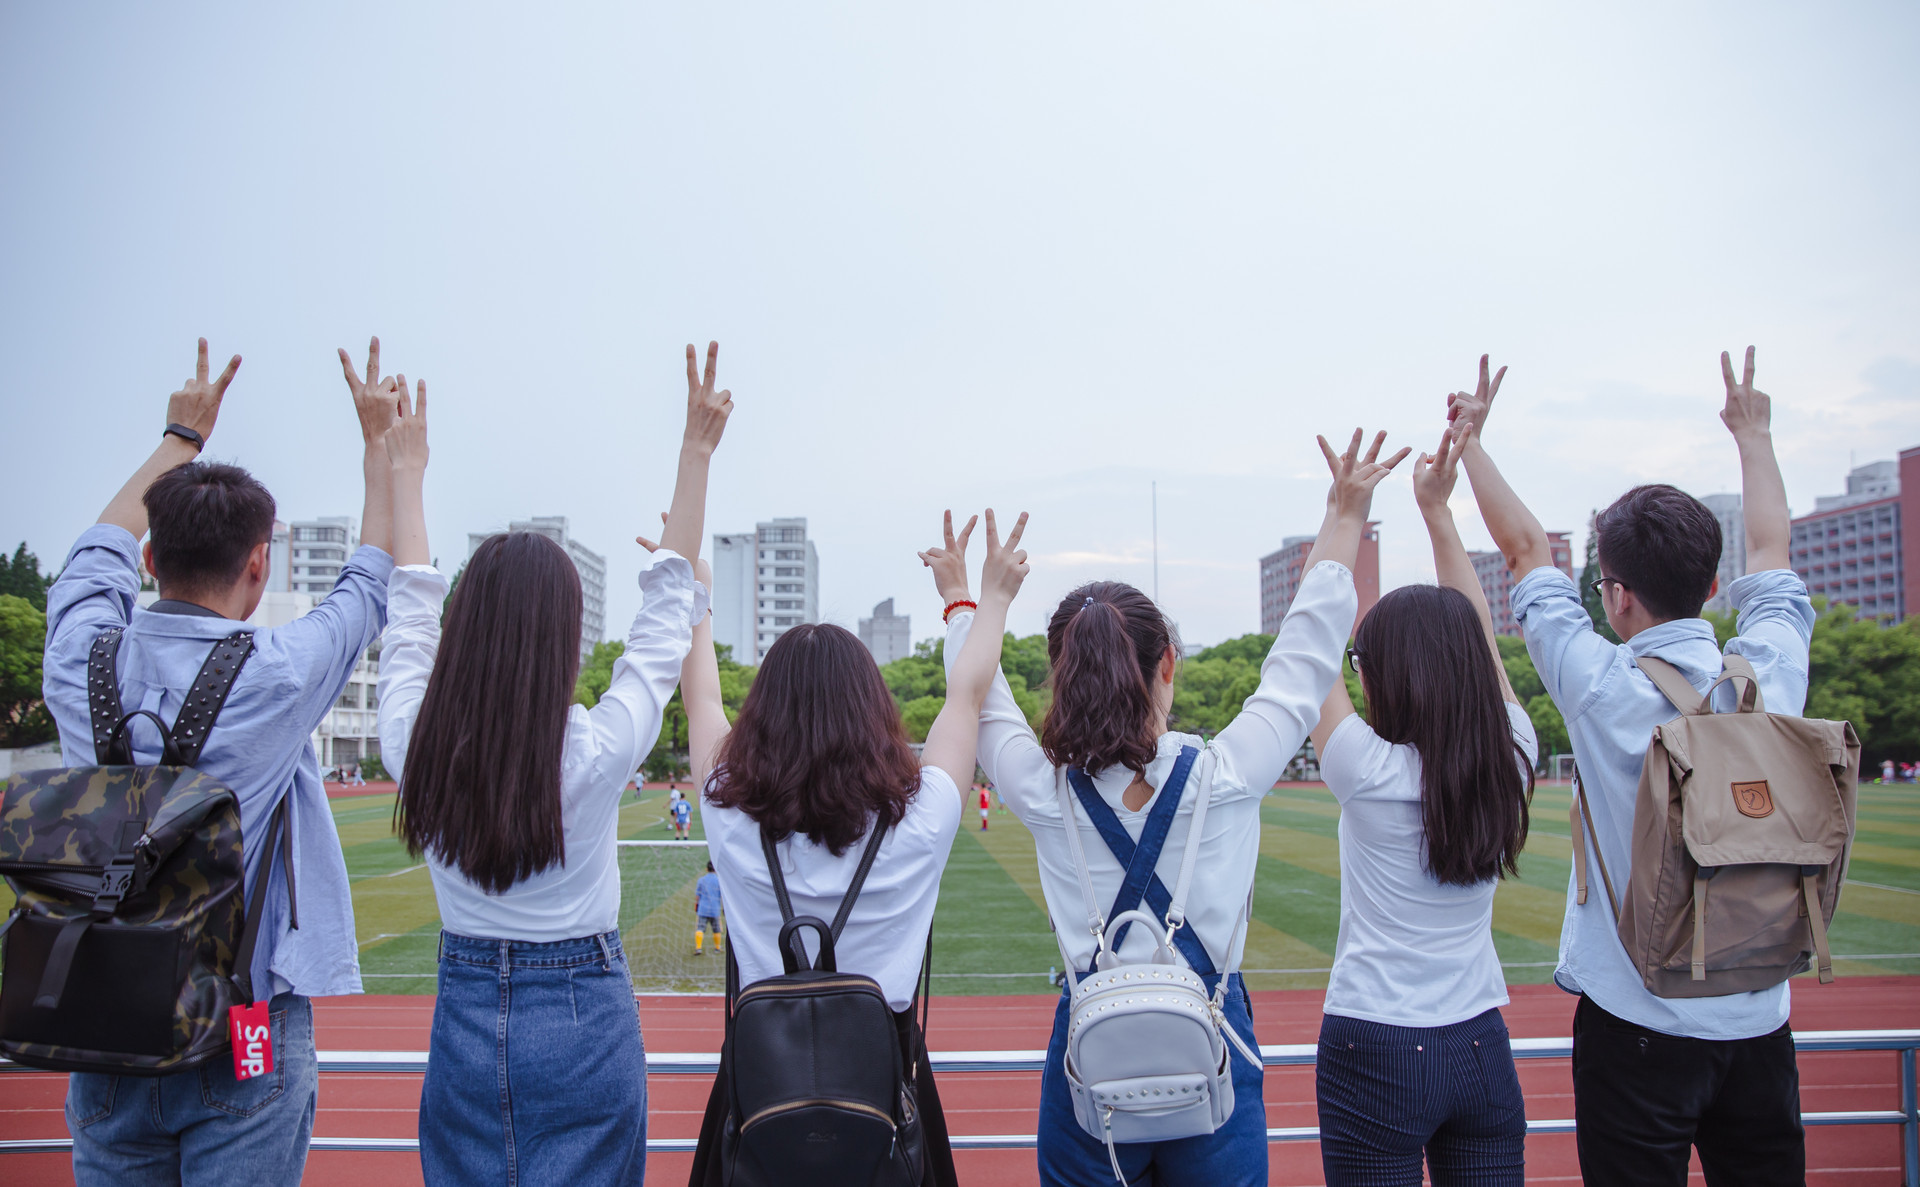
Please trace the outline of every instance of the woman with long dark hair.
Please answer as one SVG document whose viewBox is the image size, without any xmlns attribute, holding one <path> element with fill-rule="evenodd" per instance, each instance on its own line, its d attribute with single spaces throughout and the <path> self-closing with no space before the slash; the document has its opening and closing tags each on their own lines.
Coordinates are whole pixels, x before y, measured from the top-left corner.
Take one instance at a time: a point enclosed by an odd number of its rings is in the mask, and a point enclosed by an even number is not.
<svg viewBox="0 0 1920 1187">
<path fill-rule="evenodd" d="M 1035 838 L 1042 887 L 1069 976 L 1085 979 L 1099 967 L 1169 959 L 1147 925 L 1120 926 L 1112 951 L 1102 951 L 1105 926 L 1126 910 L 1144 909 L 1166 923 L 1177 964 L 1202 978 L 1217 1025 L 1231 1028 L 1234 1044 L 1257 1050 L 1246 991 L 1238 972 L 1259 843 L 1259 808 L 1313 725 L 1326 692 L 1339 678 L 1341 648 L 1358 603 L 1352 574 L 1374 487 L 1408 451 L 1380 464 L 1381 433 L 1362 456 L 1358 430 L 1343 456 L 1319 442 L 1333 474 L 1326 515 L 1293 600 L 1244 709 L 1213 741 L 1169 730 L 1173 683 L 1180 655 L 1171 624 L 1150 598 L 1128 584 L 1106 581 L 1081 586 L 1062 600 L 1047 626 L 1052 701 L 1037 737 L 1003 677 L 997 677 L 981 714 L 978 760 L 1004 801 Z M 1159 1141 L 1104 1140 L 1080 1120 L 1066 1062 L 1071 994 L 1063 992 L 1042 1078 L 1038 1160 L 1041 1183 L 1085 1187 L 1122 1181 L 1233 1187 L 1267 1182 L 1267 1140 L 1260 1065 L 1217 1041 L 1231 1065 L 1232 1112 L 1211 1132 Z M 950 610 L 946 650 L 949 663 L 983 631 L 997 639 L 1002 627 L 966 612 L 965 530 L 955 539 L 949 526 L 947 548 L 929 554 L 940 593 Z M 1185 854 L 1201 806 L 1206 808 L 1191 861 Z M 1185 889 L 1184 918 L 1175 918 L 1171 896 Z"/>
<path fill-rule="evenodd" d="M 984 624 L 979 639 L 951 664 L 945 705 L 930 728 L 921 756 L 912 751 L 899 712 L 871 654 L 855 635 L 836 625 L 802 624 L 787 629 L 771 645 L 733 722 L 726 718 L 709 620 L 699 622 L 681 681 L 694 777 L 702 789 L 702 820 L 728 912 L 728 951 L 743 987 L 780 975 L 785 964 L 778 944 L 786 916 L 835 919 L 863 862 L 871 862 L 833 943 L 835 969 L 873 978 L 893 1012 L 902 1056 L 916 1070 L 910 1079 L 926 1144 L 922 1183 L 949 1185 L 956 1180 L 920 1027 L 913 1013 L 942 873 L 960 825 L 963 788 L 972 785 L 978 713 L 998 666 L 1007 611 L 1027 572 L 1026 553 L 1017 548 L 1028 518 L 1022 514 L 1003 546 L 988 509 L 988 546 L 978 612 Z M 693 1183 L 723 1181 L 721 1142 L 731 1095 L 725 1063 L 714 1087 L 693 1170 Z M 802 932 L 810 957 L 819 954 L 819 939 Z"/>
<path fill-rule="evenodd" d="M 518 1176 L 577 1187 L 643 1183 L 646 1133 L 645 1051 L 618 925 L 620 891 L 615 845 L 619 797 L 652 745 L 708 595 L 691 568 L 702 538 L 709 460 L 732 409 L 730 392 L 713 390 L 718 344 L 709 344 L 704 378 L 687 347 L 688 404 L 677 480 L 660 551 L 639 577 L 644 597 L 606 691 L 590 710 L 572 704 L 582 642 L 583 591 L 577 570 L 562 547 L 537 532 L 489 536 L 473 553 L 450 600 L 445 578 L 429 565 L 420 477 L 426 456 L 424 414 L 402 417 L 392 434 L 420 466 L 395 469 L 396 562 L 379 686 L 382 757 L 401 783 L 396 825 L 410 852 L 422 856 L 432 878 L 442 923 L 436 1004 L 419 1116 L 422 1167 L 429 1184 L 511 1183 Z"/>
<path fill-rule="evenodd" d="M 1348 655 L 1365 691 L 1366 719 L 1356 714 L 1344 681 L 1334 684 L 1312 733 L 1323 778 L 1340 804 L 1341 923 L 1316 1059 L 1323 1167 L 1328 1185 L 1419 1184 L 1423 1159 L 1435 1185 L 1522 1183 L 1525 1112 L 1500 1007 L 1509 1001 L 1491 930 L 1497 880 L 1514 873 L 1527 833 L 1536 737 L 1500 662 L 1489 607 L 1447 508 L 1467 427 L 1445 433 L 1435 453 L 1417 459 L 1412 479 L 1431 540 L 1439 585 L 1404 586 L 1385 595 L 1360 622 Z"/>
</svg>

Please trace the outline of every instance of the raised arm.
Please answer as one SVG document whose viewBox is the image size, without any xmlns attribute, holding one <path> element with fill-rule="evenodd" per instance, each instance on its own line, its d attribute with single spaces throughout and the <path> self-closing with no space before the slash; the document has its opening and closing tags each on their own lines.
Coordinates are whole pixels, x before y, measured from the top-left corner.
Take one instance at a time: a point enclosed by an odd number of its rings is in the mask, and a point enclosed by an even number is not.
<svg viewBox="0 0 1920 1187">
<path fill-rule="evenodd" d="M 1755 348 L 1747 347 L 1743 376 L 1737 384 L 1729 355 L 1723 351 L 1721 358 L 1727 400 L 1720 416 L 1735 438 L 1741 459 L 1748 573 L 1788 568 L 1791 522 L 1784 485 L 1775 455 L 1770 430 L 1770 396 L 1754 388 Z"/>
<path fill-rule="evenodd" d="M 398 411 L 392 426 L 383 436 L 390 465 L 393 508 L 392 555 L 396 565 L 428 565 L 430 561 L 424 506 L 424 474 L 428 461 L 428 449 L 424 381 L 418 381 L 417 402 L 410 400 L 403 376 L 398 386 Z"/>
<path fill-rule="evenodd" d="M 1549 540 L 1539 521 L 1512 490 L 1482 445 L 1482 436 L 1489 412 L 1507 368 L 1503 367 L 1489 379 L 1489 358 L 1483 353 L 1476 393 L 1457 392 L 1448 396 L 1448 418 L 1451 423 L 1467 425 L 1467 437 L 1460 458 L 1466 467 L 1482 518 L 1512 572 L 1520 576 L 1552 564 Z"/>
<path fill-rule="evenodd" d="M 983 569 L 980 603 L 961 654 L 948 674 L 947 697 L 927 736 L 922 763 L 944 769 L 964 797 L 974 772 L 981 709 L 998 675 L 1007 612 L 1029 570 L 1026 552 L 1018 547 L 1028 518 L 1023 512 L 1004 544 L 999 540 L 994 511 L 986 510 L 987 553 Z M 952 543 L 950 516 L 947 542 Z"/>
<path fill-rule="evenodd" d="M 718 341 L 709 343 L 704 379 L 697 370 L 695 349 L 690 343 L 686 348 L 688 392 L 687 413 L 673 497 L 661 537 L 661 546 L 693 562 L 699 555 L 703 541 L 706 498 L 711 455 L 720 440 L 733 407 L 729 390 L 714 391 L 718 348 Z"/>
<path fill-rule="evenodd" d="M 163 432 L 160 443 L 111 500 L 96 522 L 122 527 L 138 541 L 147 534 L 148 520 L 144 500 L 145 492 L 161 474 L 196 458 L 213 431 L 224 395 L 242 361 L 236 354 L 218 377 L 209 383 L 208 343 L 203 337 L 199 341 L 195 376 L 169 397 L 166 429 L 177 425 L 201 437 L 199 446 L 172 432 Z"/>
<path fill-rule="evenodd" d="M 1416 461 L 1412 475 L 1416 500 L 1430 535 L 1438 584 L 1462 592 L 1473 605 L 1493 659 L 1505 700 L 1518 703 L 1501 659 L 1488 602 L 1456 528 L 1449 501 L 1456 483 L 1458 462 L 1464 442 L 1472 432 L 1472 421 L 1456 420 L 1443 434 L 1434 454 L 1423 454 Z"/>
<path fill-rule="evenodd" d="M 1316 439 L 1332 473 L 1324 521 L 1304 567 L 1309 574 L 1323 560 L 1338 563 L 1351 572 L 1357 561 L 1359 542 L 1369 515 L 1374 490 L 1389 472 L 1412 451 L 1404 447 L 1383 464 L 1377 460 L 1387 434 L 1379 432 L 1363 457 L 1359 453 L 1365 432 L 1357 427 L 1346 451 L 1336 456 L 1324 436 Z M 1318 719 L 1310 733 L 1317 753 L 1321 753 L 1336 726 L 1355 711 L 1337 666 Z"/>
<path fill-rule="evenodd" d="M 730 728 L 723 702 L 710 614 L 703 616 L 693 627 L 691 648 L 682 666 L 680 690 L 688 725 L 689 757 L 694 780 L 703 790 L 713 769 L 715 757 Z M 711 588 L 712 578 L 710 568 L 704 559 L 695 562 L 696 579 Z"/>
<path fill-rule="evenodd" d="M 337 352 L 363 434 L 363 469 L 365 496 L 361 522 L 361 543 L 392 555 L 393 543 L 392 464 L 382 441 L 397 412 L 399 391 L 404 388 L 404 377 L 380 377 L 380 341 L 374 336 L 370 341 L 364 379 L 356 374 L 347 352 L 341 347 Z"/>
</svg>

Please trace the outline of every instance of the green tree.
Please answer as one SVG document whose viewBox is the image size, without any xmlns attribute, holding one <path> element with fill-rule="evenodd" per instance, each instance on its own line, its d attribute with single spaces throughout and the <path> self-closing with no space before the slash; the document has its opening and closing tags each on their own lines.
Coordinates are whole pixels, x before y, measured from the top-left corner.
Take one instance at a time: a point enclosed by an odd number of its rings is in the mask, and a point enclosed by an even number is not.
<svg viewBox="0 0 1920 1187">
<path fill-rule="evenodd" d="M 944 661 L 944 638 L 932 638 L 916 643 L 914 654 L 880 666 L 881 674 L 901 711 L 903 723 L 912 742 L 922 742 L 943 705 L 946 692 Z M 1050 692 L 1042 687 L 1048 668 L 1044 635 L 1017 637 L 1008 632 L 1002 643 L 1002 668 L 1015 701 L 1031 726 L 1038 730 L 1050 698 Z"/>
<path fill-rule="evenodd" d="M 1608 622 L 1600 594 L 1592 585 L 1603 577 L 1598 559 L 1597 510 L 1590 515 L 1586 538 L 1584 562 L 1579 577 L 1581 599 L 1597 633 L 1610 642 L 1617 644 L 1621 641 Z"/>
<path fill-rule="evenodd" d="M 9 595 L 22 598 L 44 614 L 46 607 L 46 595 L 54 579 L 52 575 L 41 572 L 39 559 L 22 541 L 11 558 L 0 552 L 0 595 Z"/>
<path fill-rule="evenodd" d="M 29 746 L 52 740 L 57 733 L 42 699 L 42 658 L 45 646 L 46 614 L 25 598 L 10 594 L 0 594 L 0 746 L 11 748 Z"/>
<path fill-rule="evenodd" d="M 642 769 L 650 780 L 658 781 L 685 777 L 688 770 L 687 751 L 689 736 L 682 694 L 676 689 L 664 710 L 661 730 L 654 747 L 642 762 Z M 613 665 L 624 653 L 624 642 L 606 641 L 596 645 L 577 678 L 573 702 L 591 709 L 610 687 Z M 717 645 L 716 650 L 724 711 L 729 721 L 735 720 L 757 670 L 733 662 L 730 645 Z"/>
<path fill-rule="evenodd" d="M 449 583 L 447 595 L 443 603 L 441 618 L 441 626 L 445 630 L 447 609 L 451 606 L 453 594 L 465 572 L 467 561 L 463 560 Z M 603 685 L 600 691 L 605 691 Z"/>
<path fill-rule="evenodd" d="M 1876 621 L 1856 619 L 1853 605 L 1828 605 L 1824 597 L 1814 598 L 1817 612 L 1810 649 L 1810 685 L 1806 716 L 1850 721 L 1862 740 L 1864 764 L 1872 766 L 1887 758 L 1908 762 L 1920 754 L 1920 617 L 1882 628 Z"/>
<path fill-rule="evenodd" d="M 1547 692 L 1522 638 L 1502 635 L 1496 640 L 1503 667 L 1517 699 L 1526 711 L 1535 731 L 1539 758 L 1543 761 L 1551 755 L 1570 752 L 1570 742 L 1563 717 Z"/>
<path fill-rule="evenodd" d="M 593 707 L 606 692 L 610 684 L 613 665 L 624 653 L 624 643 L 620 641 L 604 641 L 595 644 L 589 657 L 582 665 L 576 680 L 574 702 L 589 708 Z"/>
</svg>

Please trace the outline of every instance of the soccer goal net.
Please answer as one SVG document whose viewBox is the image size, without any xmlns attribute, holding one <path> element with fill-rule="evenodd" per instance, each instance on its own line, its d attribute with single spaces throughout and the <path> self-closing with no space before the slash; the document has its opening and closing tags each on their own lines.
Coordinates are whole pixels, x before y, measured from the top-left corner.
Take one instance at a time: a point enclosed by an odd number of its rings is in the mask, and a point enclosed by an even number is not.
<svg viewBox="0 0 1920 1187">
<path fill-rule="evenodd" d="M 622 887 L 620 930 L 636 993 L 724 993 L 724 928 L 718 952 L 713 937 L 703 935 L 696 942 L 696 880 L 705 873 L 710 854 L 705 840 L 618 841 L 618 858 Z"/>
</svg>

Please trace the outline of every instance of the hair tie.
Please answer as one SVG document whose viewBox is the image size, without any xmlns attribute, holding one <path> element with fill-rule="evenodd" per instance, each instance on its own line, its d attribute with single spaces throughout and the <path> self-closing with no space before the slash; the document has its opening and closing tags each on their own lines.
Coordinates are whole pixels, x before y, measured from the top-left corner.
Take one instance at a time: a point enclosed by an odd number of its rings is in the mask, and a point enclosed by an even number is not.
<svg viewBox="0 0 1920 1187">
<path fill-rule="evenodd" d="M 1086 596 L 1081 610 L 1092 607 L 1094 605 L 1095 599 L 1091 596 Z"/>
</svg>

